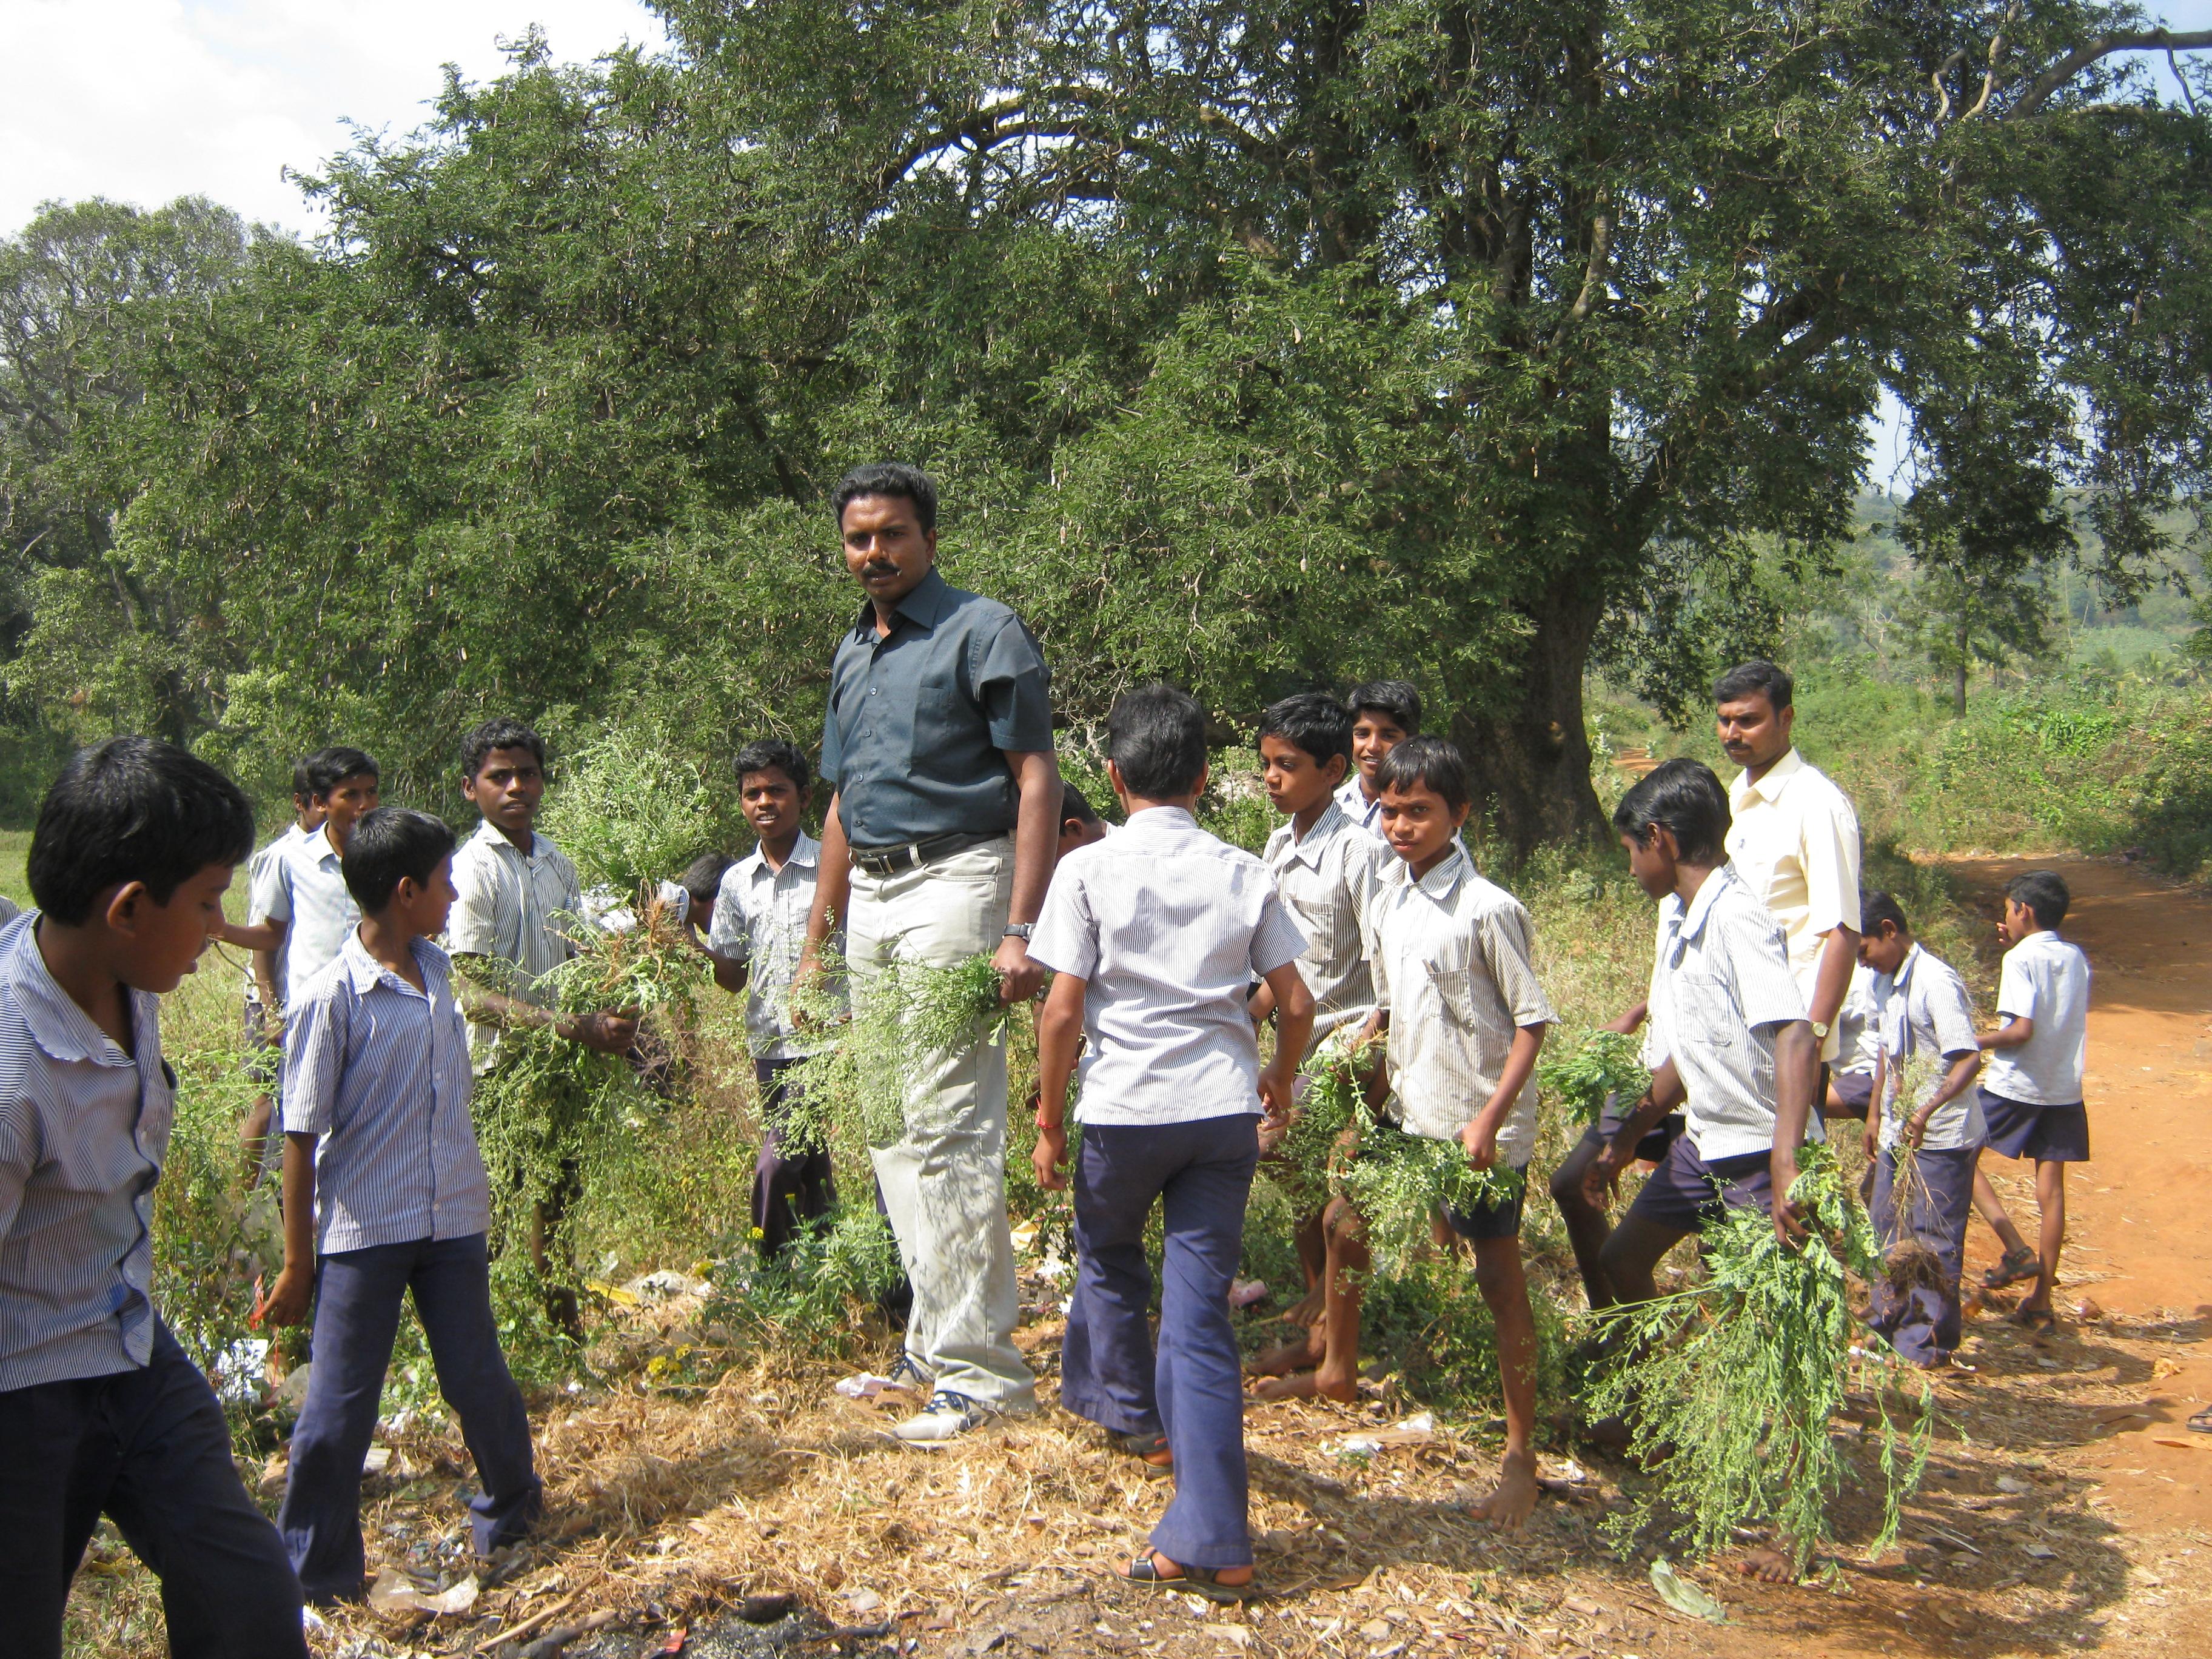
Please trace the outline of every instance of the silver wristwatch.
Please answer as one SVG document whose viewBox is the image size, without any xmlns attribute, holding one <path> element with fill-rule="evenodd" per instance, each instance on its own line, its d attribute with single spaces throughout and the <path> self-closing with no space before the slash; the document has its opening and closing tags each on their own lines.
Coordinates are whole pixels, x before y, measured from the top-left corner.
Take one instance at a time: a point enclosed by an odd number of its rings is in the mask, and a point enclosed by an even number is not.
<svg viewBox="0 0 2212 1659">
<path fill-rule="evenodd" d="M 1003 937 L 1018 938 L 1026 943 L 1030 939 L 1035 930 L 1035 924 L 1007 924 L 1003 932 Z"/>
</svg>

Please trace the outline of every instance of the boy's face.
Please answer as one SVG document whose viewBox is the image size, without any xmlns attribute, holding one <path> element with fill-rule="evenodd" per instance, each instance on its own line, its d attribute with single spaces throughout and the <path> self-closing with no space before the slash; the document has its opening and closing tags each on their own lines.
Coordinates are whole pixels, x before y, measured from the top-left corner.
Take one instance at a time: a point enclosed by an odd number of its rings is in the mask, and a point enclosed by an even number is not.
<svg viewBox="0 0 2212 1659">
<path fill-rule="evenodd" d="M 231 880 L 234 866 L 226 864 L 208 865 L 178 886 L 167 904 L 156 904 L 143 884 L 129 883 L 111 896 L 103 918 L 120 938 L 123 945 L 118 977 L 136 989 L 155 994 L 170 994 L 195 967 L 222 917 L 222 898 Z"/>
<path fill-rule="evenodd" d="M 743 774 L 740 779 L 741 804 L 746 818 L 762 842 L 779 842 L 795 835 L 801 826 L 801 815 L 806 796 L 780 767 Z"/>
<path fill-rule="evenodd" d="M 1353 761 L 1358 771 L 1371 785 L 1382 759 L 1410 735 L 1393 717 L 1382 710 L 1364 708 L 1356 712 L 1352 740 Z"/>
<path fill-rule="evenodd" d="M 1998 929 L 1999 942 L 2008 947 L 2039 929 L 2032 908 L 2018 900 L 2008 896 L 2002 902 L 2002 915 Z"/>
<path fill-rule="evenodd" d="M 1878 931 L 1862 935 L 1858 956 L 1862 963 L 1878 974 L 1894 975 L 1902 966 L 1910 951 L 1912 941 L 1910 935 L 1899 930 L 1894 922 L 1886 920 L 1878 924 Z"/>
<path fill-rule="evenodd" d="M 430 937 L 443 932 L 458 895 L 453 878 L 453 859 L 450 854 L 441 860 L 427 883 L 419 885 L 410 878 L 403 878 L 395 890 L 389 909 L 410 936 Z"/>
<path fill-rule="evenodd" d="M 464 781 L 464 794 L 495 828 L 513 838 L 530 835 L 544 788 L 544 771 L 538 759 L 527 748 L 495 748 L 487 752 L 476 775 Z"/>
<path fill-rule="evenodd" d="M 1448 853 L 1453 838 L 1468 817 L 1468 805 L 1452 807 L 1441 795 L 1418 782 L 1409 787 L 1388 789 L 1380 796 L 1380 817 L 1385 837 L 1395 851 L 1419 873 L 1424 873 Z"/>
<path fill-rule="evenodd" d="M 915 502 L 903 496 L 859 496 L 847 504 L 841 519 L 841 537 L 848 568 L 872 600 L 887 611 L 921 583 L 933 564 L 937 533 L 921 530 Z"/>
<path fill-rule="evenodd" d="M 1260 740 L 1263 785 L 1271 804 L 1279 812 L 1291 816 L 1310 811 L 1322 804 L 1343 781 L 1345 768 L 1341 757 L 1332 757 L 1325 765 L 1316 762 L 1314 757 L 1279 734 L 1269 734 Z"/>
<path fill-rule="evenodd" d="M 1789 750 L 1794 708 L 1777 711 L 1765 692 L 1757 692 L 1716 705 L 1717 735 L 1729 759 L 1741 767 L 1764 768 L 1779 760 Z"/>
<path fill-rule="evenodd" d="M 1619 838 L 1629 858 L 1632 875 L 1647 896 L 1658 901 L 1676 890 L 1677 880 L 1675 845 L 1670 832 L 1655 824 L 1647 831 L 1647 839 L 1640 842 L 1631 835 L 1622 834 Z"/>
<path fill-rule="evenodd" d="M 315 803 L 324 810 L 324 823 L 343 835 L 349 831 L 355 822 L 378 805 L 380 783 L 375 774 L 356 774 L 342 779 Z"/>
<path fill-rule="evenodd" d="M 327 815 L 325 805 L 311 796 L 295 796 L 295 822 L 303 831 L 311 834 L 321 826 Z"/>
</svg>

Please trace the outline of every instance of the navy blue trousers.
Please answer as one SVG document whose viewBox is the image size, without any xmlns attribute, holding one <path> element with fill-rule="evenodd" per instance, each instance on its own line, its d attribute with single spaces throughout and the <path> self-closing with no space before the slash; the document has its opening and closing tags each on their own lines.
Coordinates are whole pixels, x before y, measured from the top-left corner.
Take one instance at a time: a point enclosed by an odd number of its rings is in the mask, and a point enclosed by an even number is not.
<svg viewBox="0 0 2212 1659">
<path fill-rule="evenodd" d="M 100 1515 L 106 1514 L 139 1558 L 160 1577 L 169 1651 L 177 1659 L 305 1659 L 299 1588 L 277 1534 L 244 1489 L 233 1461 L 227 1421 L 205 1378 L 157 1319 L 149 1365 L 102 1376 L 70 1379 L 0 1392 L 0 1654 L 6 1659 L 58 1659 L 70 1583 Z"/>
<path fill-rule="evenodd" d="M 458 1418 L 483 1490 L 471 1501 L 473 1544 L 480 1556 L 522 1536 L 542 1504 L 525 1405 L 500 1348 L 490 1299 L 486 1238 L 481 1234 L 441 1241 L 426 1239 L 323 1255 L 319 1261 L 312 1365 L 307 1398 L 290 1443 L 289 1480 L 277 1524 L 301 1584 L 310 1598 L 357 1597 L 366 1572 L 359 1502 L 363 1462 L 371 1445 L 404 1297 L 410 1291 L 429 1346 L 441 1395 Z"/>
<path fill-rule="evenodd" d="M 1870 1323 L 1905 1358 L 1923 1364 L 1945 1361 L 1959 1346 L 1963 1331 L 1960 1286 L 1966 1236 L 1972 1211 L 1973 1176 L 1979 1148 L 1947 1151 L 1923 1149 L 1917 1153 L 1917 1166 L 1924 1189 L 1909 1218 L 1899 1215 L 1893 1195 L 1894 1153 L 1884 1150 L 1877 1160 L 1869 1215 L 1878 1237 L 1886 1247 L 1910 1234 L 1932 1248 L 1942 1266 L 1941 1283 L 1916 1283 L 1901 1295 L 1884 1279 L 1876 1279 Z"/>
<path fill-rule="evenodd" d="M 830 1151 L 826 1144 L 800 1151 L 787 1151 L 783 1145 L 784 1120 L 787 1115 L 783 1074 L 800 1062 L 796 1060 L 756 1061 L 756 1075 L 759 1090 L 762 1143 L 757 1160 L 751 1194 L 752 1224 L 760 1235 L 755 1244 L 761 1261 L 770 1261 L 790 1243 L 800 1224 L 828 1215 L 835 1206 L 836 1194 Z"/>
<path fill-rule="evenodd" d="M 1176 1496 L 1151 1536 L 1151 1547 L 1176 1564 L 1218 1570 L 1251 1565 L 1241 1359 L 1226 1297 L 1240 1255 L 1245 1209 L 1257 1159 L 1257 1116 L 1243 1114 L 1159 1127 L 1085 1125 L 1073 1185 L 1079 1272 L 1062 1353 L 1061 1401 L 1067 1409 L 1117 1433 L 1165 1433 L 1175 1462 Z M 1156 1199 L 1163 1205 L 1164 1231 L 1161 1315 L 1157 1353 L 1150 1326 L 1151 1273 L 1144 1246 L 1145 1223 Z"/>
</svg>

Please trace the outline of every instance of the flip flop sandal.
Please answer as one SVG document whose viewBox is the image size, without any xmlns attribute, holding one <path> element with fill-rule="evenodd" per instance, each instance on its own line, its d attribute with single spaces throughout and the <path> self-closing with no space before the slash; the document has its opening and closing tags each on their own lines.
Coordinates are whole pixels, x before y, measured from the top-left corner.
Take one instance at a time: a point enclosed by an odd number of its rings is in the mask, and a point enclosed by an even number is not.
<svg viewBox="0 0 2212 1659">
<path fill-rule="evenodd" d="M 2038 1270 L 2038 1258 L 2033 1251 L 2006 1252 L 1998 1264 L 1985 1271 L 1981 1280 L 1985 1288 L 2000 1289 L 2022 1279 L 2034 1277 Z"/>
<path fill-rule="evenodd" d="M 2053 1310 L 2049 1309 L 2018 1309 L 2008 1316 L 2010 1322 L 2037 1335 L 2053 1334 L 2057 1329 L 2057 1321 Z"/>
<path fill-rule="evenodd" d="M 1174 1472 L 1171 1453 L 1164 1462 L 1154 1461 L 1159 1455 L 1170 1453 L 1169 1443 L 1164 1433 L 1152 1434 L 1115 1432 L 1110 1437 L 1115 1449 L 1139 1460 L 1148 1479 L 1171 1479 Z"/>
<path fill-rule="evenodd" d="M 2212 1434 L 2212 1407 L 2208 1407 L 2194 1414 L 2187 1419 L 2186 1427 L 2197 1432 Z"/>
<path fill-rule="evenodd" d="M 1221 1583 L 1214 1570 L 1186 1565 L 1173 1576 L 1159 1572 L 1154 1553 L 1149 1551 L 1132 1558 L 1126 1571 L 1117 1570 L 1116 1576 L 1127 1582 L 1170 1590 L 1188 1591 L 1219 1604 L 1232 1605 L 1258 1600 L 1262 1594 L 1255 1581 L 1236 1585 Z"/>
</svg>

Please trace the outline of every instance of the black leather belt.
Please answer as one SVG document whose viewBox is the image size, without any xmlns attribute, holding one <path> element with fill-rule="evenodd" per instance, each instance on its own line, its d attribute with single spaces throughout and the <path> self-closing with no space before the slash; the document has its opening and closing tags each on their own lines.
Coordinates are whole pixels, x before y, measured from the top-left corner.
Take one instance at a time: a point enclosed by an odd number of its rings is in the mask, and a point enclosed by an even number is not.
<svg viewBox="0 0 2212 1659">
<path fill-rule="evenodd" d="M 953 832 L 892 847 L 848 849 L 853 864 L 873 875 L 886 876 L 912 869 L 1003 838 L 1006 831 L 980 834 Z"/>
</svg>

